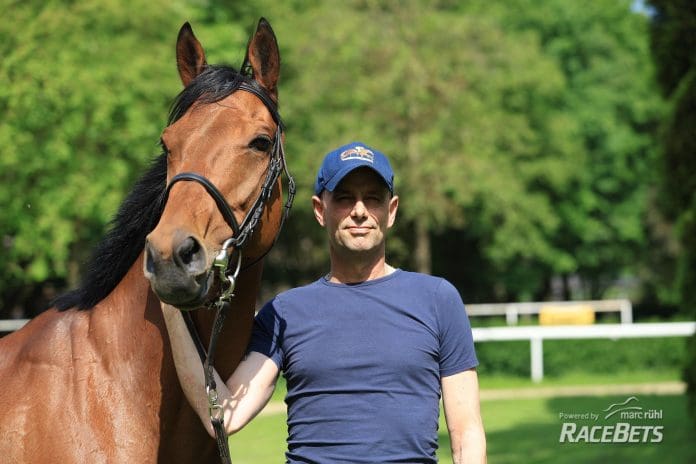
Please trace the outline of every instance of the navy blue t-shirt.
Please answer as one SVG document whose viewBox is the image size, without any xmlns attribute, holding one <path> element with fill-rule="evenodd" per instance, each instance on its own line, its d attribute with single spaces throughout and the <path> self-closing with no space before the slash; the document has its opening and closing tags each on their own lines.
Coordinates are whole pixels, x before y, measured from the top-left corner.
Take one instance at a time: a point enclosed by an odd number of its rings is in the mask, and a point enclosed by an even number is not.
<svg viewBox="0 0 696 464">
<path fill-rule="evenodd" d="M 309 285 L 284 292 L 266 304 L 257 315 L 249 349 L 270 357 L 281 369 L 287 381 L 288 431 L 287 463 L 436 463 L 437 437 L 441 378 L 469 369 L 477 365 L 469 322 L 461 299 L 455 288 L 446 280 L 421 274 L 397 270 L 388 276 L 352 285 L 332 283 L 323 278 Z"/>
</svg>

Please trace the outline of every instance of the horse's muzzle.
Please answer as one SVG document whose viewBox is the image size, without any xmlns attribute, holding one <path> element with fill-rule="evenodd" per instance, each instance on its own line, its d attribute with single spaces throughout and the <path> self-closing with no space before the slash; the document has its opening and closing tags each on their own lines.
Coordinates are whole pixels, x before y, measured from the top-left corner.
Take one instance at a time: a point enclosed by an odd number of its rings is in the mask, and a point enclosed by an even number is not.
<svg viewBox="0 0 696 464">
<path fill-rule="evenodd" d="M 150 280 L 153 290 L 161 301 L 181 309 L 194 309 L 201 306 L 205 301 L 207 294 L 214 279 L 213 273 L 209 269 L 206 249 L 195 237 L 189 236 L 179 240 L 174 240 L 170 250 L 161 250 L 152 242 L 148 239 L 145 245 L 144 270 L 145 276 Z"/>
</svg>

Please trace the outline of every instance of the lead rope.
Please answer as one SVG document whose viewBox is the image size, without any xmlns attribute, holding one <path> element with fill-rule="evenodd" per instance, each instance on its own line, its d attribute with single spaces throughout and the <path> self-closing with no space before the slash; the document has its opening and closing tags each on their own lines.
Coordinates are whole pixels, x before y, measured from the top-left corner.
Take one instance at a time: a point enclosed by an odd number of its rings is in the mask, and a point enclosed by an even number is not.
<svg viewBox="0 0 696 464">
<path fill-rule="evenodd" d="M 204 367 L 204 373 L 209 412 L 211 422 L 214 431 L 220 459 L 223 464 L 232 464 L 224 423 L 224 411 L 219 402 L 213 368 L 213 356 L 218 335 L 222 327 L 230 305 L 228 302 L 220 302 L 216 305 L 217 309 L 216 316 L 212 331 L 210 345 L 208 349 L 209 354 L 206 354 L 206 350 L 195 326 L 190 312 L 184 312 L 184 319 L 189 332 L 193 340 Z"/>
<path fill-rule="evenodd" d="M 215 304 L 216 314 L 212 328 L 210 341 L 204 363 L 204 371 L 210 420 L 214 430 L 219 454 L 223 464 L 232 464 L 224 422 L 224 410 L 219 401 L 214 373 L 214 359 L 218 336 L 222 330 L 230 305 L 230 301 L 234 296 L 237 278 L 241 269 L 242 255 L 241 251 L 237 249 L 237 262 L 235 272 L 231 275 L 227 274 L 229 263 L 228 240 L 214 260 L 214 266 L 218 272 L 221 283 L 227 281 L 227 286 L 222 292 Z"/>
<path fill-rule="evenodd" d="M 216 388 L 216 383 L 214 377 L 214 366 L 213 368 L 215 346 L 217 337 L 221 330 L 230 305 L 227 301 L 217 303 L 217 311 L 211 337 L 208 353 L 204 367 L 206 383 L 206 392 L 208 400 L 208 406 L 210 418 L 215 434 L 217 446 L 222 464 L 232 464 L 228 442 L 228 438 L 224 424 L 224 410 L 218 399 L 218 394 Z"/>
<path fill-rule="evenodd" d="M 214 354 L 217 338 L 221 330 L 229 308 L 229 302 L 224 302 L 218 301 L 215 305 L 217 309 L 212 331 L 210 343 L 207 354 L 205 348 L 196 328 L 190 312 L 186 312 L 183 314 L 186 325 L 195 345 L 204 367 L 204 374 L 210 419 L 214 431 L 220 459 L 223 464 L 232 464 L 224 423 L 224 411 L 222 406 L 219 402 L 214 375 Z"/>
</svg>

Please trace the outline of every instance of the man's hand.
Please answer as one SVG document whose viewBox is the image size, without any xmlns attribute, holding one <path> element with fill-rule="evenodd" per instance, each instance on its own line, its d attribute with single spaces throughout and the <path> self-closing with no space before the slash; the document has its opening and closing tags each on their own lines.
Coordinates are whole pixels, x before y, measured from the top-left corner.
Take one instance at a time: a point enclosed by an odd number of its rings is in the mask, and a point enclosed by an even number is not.
<svg viewBox="0 0 696 464">
<path fill-rule="evenodd" d="M 216 371 L 214 372 L 219 401 L 223 409 L 225 429 L 228 435 L 236 432 L 246 425 L 266 405 L 274 390 L 279 370 L 275 363 L 269 358 L 257 352 L 250 352 L 241 362 L 228 380 L 224 382 Z M 193 341 L 189 334 L 181 312 L 177 308 L 163 303 L 162 308 L 166 326 L 168 331 L 178 378 L 189 403 L 195 410 L 211 437 L 215 436 L 210 419 L 205 383 L 204 370 Z"/>
</svg>

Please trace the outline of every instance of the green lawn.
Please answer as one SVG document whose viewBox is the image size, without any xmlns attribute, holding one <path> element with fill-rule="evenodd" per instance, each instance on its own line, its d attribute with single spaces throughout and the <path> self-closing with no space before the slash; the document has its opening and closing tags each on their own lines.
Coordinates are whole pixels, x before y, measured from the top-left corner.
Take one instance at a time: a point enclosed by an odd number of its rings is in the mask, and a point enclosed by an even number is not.
<svg viewBox="0 0 696 464">
<path fill-rule="evenodd" d="M 539 383 L 533 383 L 529 377 L 498 376 L 488 376 L 479 378 L 481 389 L 509 388 L 554 387 L 585 385 L 603 385 L 636 384 L 677 381 L 681 380 L 681 372 L 677 370 L 639 370 L 610 374 L 589 374 L 585 372 L 571 372 L 559 377 L 547 376 Z M 278 399 L 282 400 L 284 392 L 284 385 L 280 384 L 277 390 Z"/>
<path fill-rule="evenodd" d="M 482 412 L 487 437 L 489 462 L 513 464 L 534 463 L 562 464 L 567 463 L 645 463 L 684 464 L 696 462 L 696 448 L 693 444 L 696 439 L 696 433 L 686 414 L 686 398 L 682 395 L 650 396 L 646 395 L 637 395 L 641 404 L 663 411 L 663 420 L 636 421 L 642 425 L 663 425 L 663 442 L 654 444 L 646 443 L 615 444 L 597 443 L 559 443 L 562 420 L 558 417 L 560 412 L 600 412 L 612 403 L 624 402 L 628 396 L 616 396 L 482 401 Z M 600 419 L 599 424 L 613 424 L 617 421 Z M 449 457 L 442 453 L 440 462 L 449 463 Z M 441 448 L 447 445 L 445 437 L 441 436 Z M 590 424 L 589 421 L 577 421 L 578 425 Z"/>
<path fill-rule="evenodd" d="M 284 455 L 286 448 L 286 434 L 285 413 L 269 416 L 260 416 L 254 419 L 249 425 L 229 439 L 232 460 L 233 464 L 275 464 L 285 462 Z"/>
<path fill-rule="evenodd" d="M 558 417 L 561 412 L 600 412 L 611 404 L 626 401 L 627 395 L 613 396 L 586 396 L 554 398 L 515 399 L 482 401 L 482 412 L 488 443 L 488 458 L 490 463 L 517 464 L 540 463 L 638 463 L 683 464 L 696 462 L 696 432 L 686 414 L 686 398 L 682 395 L 636 395 L 642 407 L 664 411 L 661 420 L 631 421 L 638 425 L 663 425 L 663 442 L 654 444 L 596 444 L 558 443 L 563 420 Z M 259 416 L 248 426 L 229 440 L 235 464 L 259 464 L 284 462 L 286 432 L 285 413 Z M 586 375 L 576 374 L 562 378 L 545 380 L 541 386 L 595 384 L 640 383 L 650 381 L 679 380 L 675 373 L 632 373 L 592 380 Z M 534 385 L 526 379 L 497 379 L 482 379 L 482 388 L 525 388 Z M 442 464 L 451 464 L 445 423 L 441 419 L 439 459 Z M 284 387 L 281 383 L 274 399 L 282 398 Z M 612 420 L 602 418 L 596 424 L 612 424 Z M 584 425 L 584 421 L 577 421 L 578 426 Z"/>
</svg>

